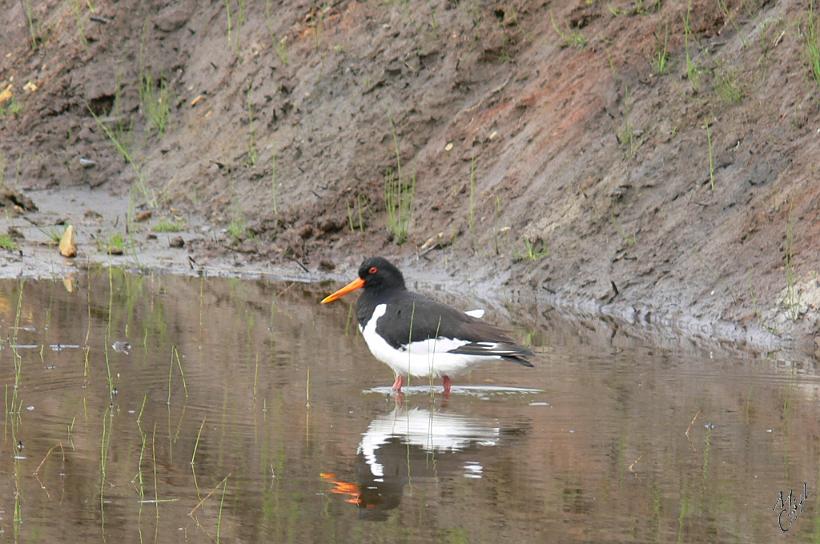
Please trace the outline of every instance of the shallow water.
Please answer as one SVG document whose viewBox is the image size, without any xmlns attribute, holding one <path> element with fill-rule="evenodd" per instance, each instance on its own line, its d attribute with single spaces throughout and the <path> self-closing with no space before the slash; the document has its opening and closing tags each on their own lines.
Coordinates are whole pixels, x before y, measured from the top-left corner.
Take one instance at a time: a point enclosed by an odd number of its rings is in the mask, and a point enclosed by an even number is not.
<svg viewBox="0 0 820 544">
<path fill-rule="evenodd" d="M 507 542 L 770 542 L 784 534 L 777 519 L 792 489 L 794 504 L 806 487 L 808 495 L 797 514 L 780 516 L 790 542 L 820 542 L 818 498 L 820 383 L 814 369 L 780 360 L 687 348 L 656 348 L 609 325 L 565 321 L 551 312 L 507 320 L 502 312 L 488 312 L 487 319 L 508 326 L 538 352 L 535 370 L 504 363 L 455 380 L 454 395 L 444 400 L 437 384 L 415 383 L 400 404 L 386 392 L 393 379 L 389 369 L 372 358 L 357 331 L 347 301 L 324 307 L 316 303 L 329 288 L 253 281 L 132 275 L 116 270 L 99 270 L 68 280 L 24 282 L 0 282 L 1 377 L 4 388 L 3 437 L 0 455 L 0 541 L 227 542 Z"/>
</svg>

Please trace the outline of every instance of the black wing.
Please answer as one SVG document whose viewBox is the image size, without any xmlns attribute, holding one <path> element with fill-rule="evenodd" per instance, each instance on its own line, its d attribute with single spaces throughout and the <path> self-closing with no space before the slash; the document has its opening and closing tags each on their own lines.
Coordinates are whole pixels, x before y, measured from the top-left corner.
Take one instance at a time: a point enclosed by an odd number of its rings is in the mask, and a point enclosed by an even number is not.
<svg viewBox="0 0 820 544">
<path fill-rule="evenodd" d="M 526 366 L 533 366 L 526 358 L 534 355 L 530 350 L 517 344 L 501 329 L 446 305 L 431 300 L 418 294 L 405 291 L 388 301 L 386 313 L 378 320 L 376 330 L 391 346 L 397 349 L 406 345 L 410 342 L 442 337 L 469 342 L 449 352 L 461 354 L 485 356 L 498 356 Z"/>
</svg>

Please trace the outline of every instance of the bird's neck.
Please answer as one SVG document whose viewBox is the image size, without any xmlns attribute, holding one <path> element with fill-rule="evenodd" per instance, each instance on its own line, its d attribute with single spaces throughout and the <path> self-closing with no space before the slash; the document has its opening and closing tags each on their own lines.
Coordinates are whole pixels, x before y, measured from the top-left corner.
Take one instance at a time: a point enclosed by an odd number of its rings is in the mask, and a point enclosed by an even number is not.
<svg viewBox="0 0 820 544">
<path fill-rule="evenodd" d="M 378 287 L 365 289 L 357 302 L 356 308 L 358 321 L 361 327 L 364 327 L 370 319 L 378 305 L 387 303 L 398 294 L 406 292 L 404 286 L 387 289 Z"/>
</svg>

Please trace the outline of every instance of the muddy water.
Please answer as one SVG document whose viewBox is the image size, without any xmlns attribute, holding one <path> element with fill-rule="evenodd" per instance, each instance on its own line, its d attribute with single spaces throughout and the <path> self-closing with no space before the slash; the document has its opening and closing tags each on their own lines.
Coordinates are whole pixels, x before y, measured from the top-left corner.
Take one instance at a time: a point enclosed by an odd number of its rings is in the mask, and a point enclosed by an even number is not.
<svg viewBox="0 0 820 544">
<path fill-rule="evenodd" d="M 400 404 L 379 389 L 392 381 L 391 371 L 370 357 L 345 303 L 318 306 L 324 288 L 268 282 L 132 275 L 104 268 L 69 280 L 0 283 L 1 377 L 4 388 L 3 437 L 0 458 L 0 540 L 27 542 L 496 542 L 502 538 L 509 542 L 771 542 L 783 535 L 777 517 L 808 490 L 796 513 L 779 516 L 790 542 L 820 541 L 818 379 L 813 369 L 774 359 L 688 349 L 656 349 L 606 326 L 589 328 L 551 315 L 502 320 L 539 353 L 535 370 L 508 364 L 476 371 L 455 383 L 464 387 L 445 400 L 438 391 L 417 383 Z"/>
</svg>

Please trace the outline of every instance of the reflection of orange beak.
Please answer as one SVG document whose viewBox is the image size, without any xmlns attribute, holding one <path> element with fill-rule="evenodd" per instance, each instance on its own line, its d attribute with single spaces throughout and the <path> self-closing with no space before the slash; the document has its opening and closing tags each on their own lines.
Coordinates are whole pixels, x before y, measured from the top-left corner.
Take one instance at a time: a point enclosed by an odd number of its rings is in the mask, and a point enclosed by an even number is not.
<svg viewBox="0 0 820 544">
<path fill-rule="evenodd" d="M 332 473 L 320 473 L 320 476 L 335 486 L 331 489 L 331 493 L 344 495 L 348 495 L 350 497 L 344 501 L 351 504 L 359 505 L 361 502 L 361 496 L 360 487 L 356 484 L 335 479 L 336 475 Z"/>
<path fill-rule="evenodd" d="M 330 295 L 324 298 L 321 302 L 321 304 L 326 304 L 334 301 L 344 296 L 349 293 L 364 287 L 365 283 L 363 279 L 357 278 L 348 284 Z"/>
</svg>

